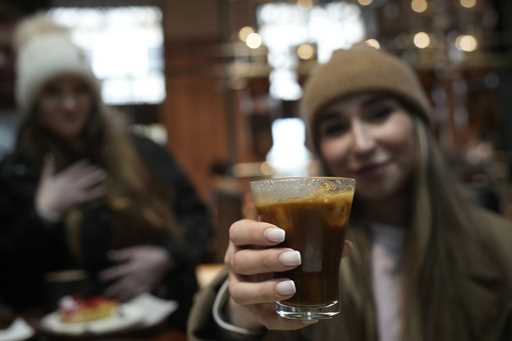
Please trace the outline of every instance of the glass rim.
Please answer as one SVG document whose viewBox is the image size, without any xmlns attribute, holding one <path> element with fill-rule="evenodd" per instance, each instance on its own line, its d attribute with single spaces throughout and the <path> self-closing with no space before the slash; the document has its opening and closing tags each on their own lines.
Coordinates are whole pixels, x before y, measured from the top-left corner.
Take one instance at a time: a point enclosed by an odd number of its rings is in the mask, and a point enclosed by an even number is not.
<svg viewBox="0 0 512 341">
<path fill-rule="evenodd" d="M 254 180 L 250 181 L 250 184 L 255 184 L 269 182 L 294 181 L 292 180 L 339 180 L 356 183 L 356 179 L 355 178 L 345 177 L 323 176 L 292 176 L 288 177 L 282 177 L 270 178 Z"/>
<path fill-rule="evenodd" d="M 282 202 L 286 202 L 292 200 L 311 200 L 315 198 L 320 199 L 334 198 L 347 195 L 354 196 L 356 188 L 356 179 L 346 177 L 312 176 L 292 176 L 288 177 L 270 178 L 257 180 L 250 182 L 250 188 L 253 199 L 256 205 L 265 203 L 269 204 Z"/>
</svg>

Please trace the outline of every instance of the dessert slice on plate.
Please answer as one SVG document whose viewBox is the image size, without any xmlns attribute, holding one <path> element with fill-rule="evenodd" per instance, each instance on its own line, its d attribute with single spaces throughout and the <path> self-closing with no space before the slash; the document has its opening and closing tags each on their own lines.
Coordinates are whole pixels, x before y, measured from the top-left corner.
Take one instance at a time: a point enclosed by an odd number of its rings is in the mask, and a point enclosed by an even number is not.
<svg viewBox="0 0 512 341">
<path fill-rule="evenodd" d="M 97 335 L 122 331 L 134 328 L 149 328 L 165 321 L 165 318 L 174 312 L 177 308 L 177 303 L 174 301 L 169 301 L 158 298 L 150 294 L 143 294 L 127 302 L 122 303 L 102 297 L 97 297 L 85 299 L 74 297 L 66 297 L 61 300 L 59 310 L 45 316 L 41 322 L 41 326 L 46 330 L 52 333 L 67 335 L 85 335 L 90 334 Z"/>
<path fill-rule="evenodd" d="M 104 297 L 95 297 L 83 298 L 67 296 L 63 298 L 60 302 L 58 310 L 44 317 L 41 322 L 41 326 L 47 331 L 56 334 L 71 335 L 100 334 L 116 332 L 131 328 L 139 324 L 142 320 L 144 316 L 144 311 Z"/>
<path fill-rule="evenodd" d="M 119 304 L 117 301 L 101 297 L 82 298 L 67 296 L 61 300 L 59 307 L 59 315 L 63 323 L 78 323 L 89 322 L 113 317 L 120 312 L 119 308 Z"/>
</svg>

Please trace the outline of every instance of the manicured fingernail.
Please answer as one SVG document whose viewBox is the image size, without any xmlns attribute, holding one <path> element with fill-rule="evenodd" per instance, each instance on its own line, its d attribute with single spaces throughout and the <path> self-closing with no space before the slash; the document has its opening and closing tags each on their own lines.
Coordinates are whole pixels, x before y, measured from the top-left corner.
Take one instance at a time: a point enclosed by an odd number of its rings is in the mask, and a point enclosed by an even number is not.
<svg viewBox="0 0 512 341">
<path fill-rule="evenodd" d="M 283 229 L 277 228 L 268 228 L 264 231 L 264 235 L 269 241 L 279 243 L 284 241 L 285 237 L 285 232 Z"/>
<path fill-rule="evenodd" d="M 283 296 L 286 296 L 293 295 L 296 291 L 295 285 L 293 281 L 291 280 L 288 280 L 280 282 L 276 285 L 276 289 L 279 294 Z"/>
<path fill-rule="evenodd" d="M 281 263 L 286 266 L 297 266 L 301 264 L 301 257 L 300 252 L 296 251 L 288 251 L 281 253 L 278 258 Z"/>
</svg>

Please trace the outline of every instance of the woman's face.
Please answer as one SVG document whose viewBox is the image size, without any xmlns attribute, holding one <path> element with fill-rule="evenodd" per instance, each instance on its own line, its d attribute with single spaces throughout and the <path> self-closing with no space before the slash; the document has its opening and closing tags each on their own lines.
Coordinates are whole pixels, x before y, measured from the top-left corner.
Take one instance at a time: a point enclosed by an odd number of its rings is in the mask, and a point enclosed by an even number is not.
<svg viewBox="0 0 512 341">
<path fill-rule="evenodd" d="M 90 86 L 81 76 L 70 74 L 65 74 L 54 78 L 44 85 L 38 97 L 37 110 L 38 117 L 40 124 L 59 137 L 66 140 L 74 140 L 79 137 L 91 113 L 94 103 L 94 97 Z"/>
<path fill-rule="evenodd" d="M 316 126 L 320 144 L 320 151 L 325 162 L 331 173 L 336 176 L 352 177 L 356 179 L 357 194 L 363 199 L 370 200 L 380 200 L 389 198 L 405 188 L 406 184 L 410 178 L 416 163 L 416 135 L 413 121 L 410 115 L 398 101 L 390 97 L 375 95 L 358 95 L 334 103 L 323 111 Z"/>
</svg>

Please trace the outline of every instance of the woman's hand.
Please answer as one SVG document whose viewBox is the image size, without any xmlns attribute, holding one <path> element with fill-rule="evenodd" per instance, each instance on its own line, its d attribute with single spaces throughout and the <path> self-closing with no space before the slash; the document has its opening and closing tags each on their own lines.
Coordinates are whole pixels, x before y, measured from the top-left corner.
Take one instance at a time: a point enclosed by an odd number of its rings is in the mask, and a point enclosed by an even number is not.
<svg viewBox="0 0 512 341">
<path fill-rule="evenodd" d="M 275 312 L 274 302 L 287 299 L 295 295 L 295 282 L 285 278 L 276 278 L 273 274 L 293 269 L 301 264 L 300 252 L 290 249 L 277 246 L 285 240 L 285 231 L 271 224 L 249 220 L 241 220 L 234 223 L 230 229 L 230 241 L 225 257 L 225 262 L 229 269 L 229 291 L 231 296 L 228 310 L 232 324 L 248 329 L 258 329 L 263 327 L 272 330 L 294 330 L 303 328 L 317 321 L 302 321 L 285 319 L 278 316 Z"/>
<path fill-rule="evenodd" d="M 107 282 L 114 282 L 105 290 L 105 295 L 125 301 L 135 297 L 143 293 L 152 291 L 158 285 L 169 270 L 172 264 L 170 256 L 164 248 L 155 246 L 146 246 L 137 246 L 118 250 L 110 252 L 110 259 L 119 264 L 100 272 L 100 280 Z"/>
<path fill-rule="evenodd" d="M 103 180 L 107 177 L 104 171 L 84 161 L 80 161 L 70 166 L 59 173 L 55 175 L 55 167 L 53 158 L 46 157 L 39 185 L 36 194 L 35 205 L 37 214 L 47 221 L 54 222 L 59 220 L 66 211 L 76 205 L 98 198 L 104 194 Z"/>
</svg>

